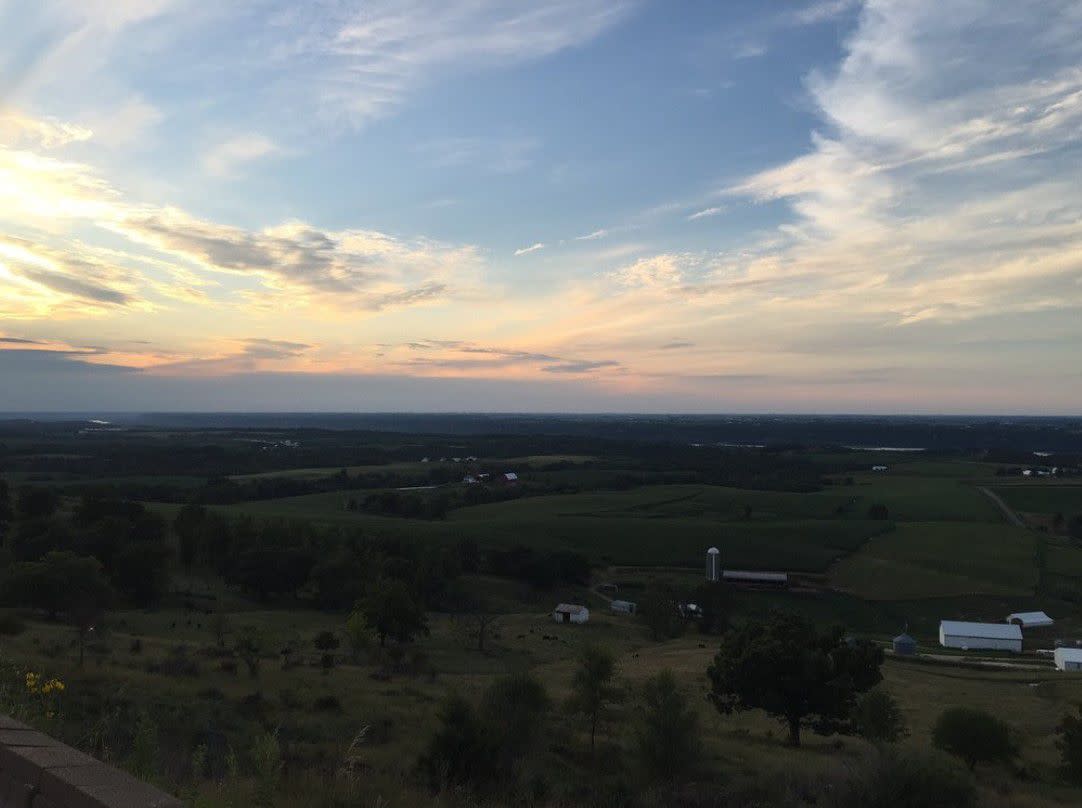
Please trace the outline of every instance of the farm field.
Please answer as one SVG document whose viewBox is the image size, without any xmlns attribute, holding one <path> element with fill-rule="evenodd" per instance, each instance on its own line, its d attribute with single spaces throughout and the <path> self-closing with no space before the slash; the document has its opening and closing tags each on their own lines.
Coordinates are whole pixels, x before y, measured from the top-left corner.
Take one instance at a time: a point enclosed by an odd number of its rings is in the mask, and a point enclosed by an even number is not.
<svg viewBox="0 0 1082 808">
<path fill-rule="evenodd" d="M 902 600 L 974 594 L 1018 596 L 1031 595 L 1037 582 L 1036 544 L 1032 534 L 1023 529 L 994 524 L 964 525 L 934 522 L 899 524 L 895 530 L 873 539 L 831 571 L 831 581 L 836 587 L 871 600 Z"/>
<path fill-rule="evenodd" d="M 634 763 L 646 681 L 669 669 L 701 725 L 702 774 L 734 789 L 783 784 L 810 795 L 844 772 L 861 771 L 878 752 L 859 737 L 805 733 L 803 749 L 788 748 L 782 724 L 759 711 L 722 715 L 707 701 L 707 675 L 725 631 L 782 611 L 884 646 L 903 629 L 917 638 L 922 653 L 940 655 L 936 632 L 940 619 L 1002 620 L 1011 611 L 1045 609 L 1056 618 L 1055 638 L 1082 638 L 1082 547 L 1048 518 L 1013 528 L 980 488 L 996 490 L 1014 509 L 1060 507 L 1070 516 L 1078 486 L 1005 478 L 1001 466 L 969 457 L 915 454 L 688 449 L 589 450 L 546 453 L 526 446 L 498 464 L 519 471 L 519 483 L 463 484 L 455 463 L 431 478 L 442 486 L 412 486 L 440 464 L 397 459 L 383 464 L 353 462 L 330 435 L 322 437 L 334 462 L 298 463 L 283 443 L 281 468 L 237 475 L 214 473 L 214 468 L 265 467 L 268 455 L 248 440 L 209 435 L 191 449 L 197 465 L 96 475 L 77 464 L 138 468 L 122 451 L 106 461 L 78 452 L 41 451 L 43 462 L 77 465 L 6 472 L 15 520 L 7 550 L 22 559 L 54 542 L 118 559 L 113 541 L 161 541 L 170 555 L 167 590 L 141 605 L 125 593 L 142 589 L 129 578 L 87 644 L 85 667 L 78 666 L 78 638 L 62 614 L 52 621 L 40 607 L 0 610 L 6 675 L 30 668 L 66 682 L 61 719 L 42 718 L 42 728 L 76 745 L 101 744 L 93 750 L 123 766 L 137 766 L 136 736 L 144 716 L 152 716 L 159 743 L 154 780 L 169 790 L 192 786 L 191 751 L 204 743 L 213 762 L 206 777 L 193 779 L 207 805 L 252 805 L 259 773 L 253 745 L 275 732 L 290 795 L 334 792 L 347 758 L 364 773 L 352 792 L 313 805 L 433 806 L 418 766 L 452 693 L 480 706 L 493 683 L 525 671 L 543 686 L 550 704 L 544 740 L 528 764 L 549 795 L 577 806 L 586 787 L 642 787 Z M 983 805 L 1011 808 L 1078 804 L 1060 768 L 1054 729 L 1082 696 L 1082 676 L 1056 673 L 1046 659 L 1027 653 L 1018 669 L 972 668 L 958 653 L 916 662 L 887 658 L 881 672 L 910 729 L 902 748 L 928 749 L 935 720 L 948 706 L 969 705 L 1004 714 L 1022 749 L 1018 762 L 974 777 Z M 580 653 L 594 645 L 613 652 L 620 698 L 598 724 L 596 755 L 607 762 L 604 773 L 591 766 L 588 724 L 567 708 Z M 380 646 L 366 598 L 392 583 L 402 584 L 407 602 L 422 605 L 425 626 Z M 704 552 L 718 546 L 723 569 L 782 570 L 795 575 L 790 589 L 704 588 Z M 690 619 L 659 631 L 649 618 L 651 604 L 681 603 L 717 594 L 724 620 L 707 635 Z M 554 624 L 550 610 L 559 602 L 585 604 L 591 617 L 583 627 Z M 639 617 L 612 614 L 609 595 L 645 606 Z M 437 512 L 417 507 L 438 497 L 448 506 Z M 391 437 L 380 451 L 416 445 Z"/>
<path fill-rule="evenodd" d="M 1065 515 L 1082 514 L 1082 485 L 1070 485 L 1035 481 L 1031 483 L 1020 483 L 995 487 L 994 491 L 1016 510 L 1024 512 L 1050 514 L 1060 513 Z"/>
</svg>

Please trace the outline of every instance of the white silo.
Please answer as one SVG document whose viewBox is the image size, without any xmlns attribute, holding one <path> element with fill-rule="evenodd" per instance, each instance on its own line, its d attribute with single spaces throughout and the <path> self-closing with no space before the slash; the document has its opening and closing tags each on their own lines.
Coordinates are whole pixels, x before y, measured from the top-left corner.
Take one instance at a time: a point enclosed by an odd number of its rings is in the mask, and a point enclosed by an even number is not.
<svg viewBox="0 0 1082 808">
<path fill-rule="evenodd" d="M 706 559 L 706 581 L 717 582 L 720 578 L 720 550 L 716 547 L 712 547 L 708 549 Z"/>
</svg>

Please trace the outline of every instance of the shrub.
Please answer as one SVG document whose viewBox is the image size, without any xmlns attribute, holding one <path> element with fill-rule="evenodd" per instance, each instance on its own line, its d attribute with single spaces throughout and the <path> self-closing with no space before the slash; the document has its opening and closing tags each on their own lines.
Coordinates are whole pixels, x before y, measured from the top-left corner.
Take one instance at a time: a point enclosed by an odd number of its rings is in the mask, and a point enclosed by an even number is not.
<svg viewBox="0 0 1082 808">
<path fill-rule="evenodd" d="M 340 702 L 336 696 L 328 694 L 316 698 L 313 703 L 313 709 L 318 711 L 333 712 L 341 710 L 341 706 Z"/>
<path fill-rule="evenodd" d="M 1012 739 L 1009 726 L 998 718 L 982 710 L 964 707 L 954 707 L 944 711 L 937 721 L 933 731 L 933 742 L 935 746 L 963 760 L 971 771 L 977 764 L 1011 760 L 1017 755 L 1017 749 Z"/>
<path fill-rule="evenodd" d="M 1068 773 L 1075 781 L 1082 782 L 1082 704 L 1079 704 L 1077 715 L 1066 714 L 1056 730 L 1058 736 L 1056 741 L 1056 745 L 1060 752 L 1063 763 Z"/>
<path fill-rule="evenodd" d="M 902 739 L 907 733 L 904 718 L 897 703 L 885 689 L 877 688 L 865 694 L 858 702 L 854 716 L 854 724 L 858 734 L 870 741 L 892 743 Z"/>
<path fill-rule="evenodd" d="M 697 714 L 689 707 L 687 698 L 678 688 L 672 672 L 665 670 L 646 682 L 643 691 L 645 708 L 636 740 L 639 760 L 647 773 L 657 780 L 674 781 L 689 768 L 695 764 L 699 749 L 699 731 Z"/>
<path fill-rule="evenodd" d="M 971 781 L 955 766 L 937 756 L 912 752 L 902 753 L 891 750 L 878 753 L 873 757 L 866 771 L 860 773 L 835 790 L 835 798 L 827 803 L 830 808 L 917 808 L 968 808 L 976 804 L 976 791 Z"/>
</svg>

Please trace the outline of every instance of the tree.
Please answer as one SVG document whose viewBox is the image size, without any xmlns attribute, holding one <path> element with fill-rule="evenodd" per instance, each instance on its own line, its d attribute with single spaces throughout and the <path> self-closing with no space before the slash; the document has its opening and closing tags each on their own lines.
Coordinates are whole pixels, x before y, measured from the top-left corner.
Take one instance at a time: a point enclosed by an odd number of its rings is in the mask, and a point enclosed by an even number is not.
<svg viewBox="0 0 1082 808">
<path fill-rule="evenodd" d="M 683 618 L 678 610 L 675 596 L 669 589 L 655 584 L 646 589 L 637 604 L 636 613 L 648 628 L 654 640 L 670 639 L 679 636 L 683 631 L 685 623 Z"/>
<path fill-rule="evenodd" d="M 250 678 L 258 678 L 261 658 L 265 641 L 261 632 L 253 626 L 245 626 L 238 631 L 234 646 L 235 653 L 240 657 L 247 667 Z"/>
<path fill-rule="evenodd" d="M 954 707 L 946 710 L 940 715 L 934 727 L 932 738 L 936 747 L 963 760 L 971 772 L 978 763 L 1009 761 L 1017 755 L 1017 748 L 1011 736 L 1010 727 L 1004 722 L 988 712 L 976 708 Z"/>
<path fill-rule="evenodd" d="M 322 653 L 322 665 L 325 672 L 334 667 L 334 659 L 333 652 L 340 647 L 340 639 L 331 631 L 325 630 L 317 634 L 314 640 L 314 647 Z"/>
<path fill-rule="evenodd" d="M 1068 523 L 1067 530 L 1068 533 L 1071 537 L 1082 541 L 1082 514 L 1077 514 L 1072 516 Z"/>
<path fill-rule="evenodd" d="M 135 541 L 128 544 L 117 552 L 110 568 L 111 578 L 117 590 L 139 606 L 149 606 L 158 602 L 169 588 L 169 571 L 172 552 L 163 541 Z"/>
<path fill-rule="evenodd" d="M 760 708 L 788 726 L 790 743 L 799 747 L 801 727 L 808 726 L 820 734 L 850 731 L 848 723 L 857 694 L 867 691 L 881 681 L 882 649 L 867 642 L 847 641 L 840 628 L 820 633 L 809 621 L 791 613 L 774 612 L 763 622 L 754 621 L 724 634 L 719 652 L 707 672 L 711 683 L 710 700 L 722 714 Z"/>
<path fill-rule="evenodd" d="M 17 501 L 17 511 L 20 518 L 25 520 L 44 519 L 51 517 L 57 510 L 60 504 L 60 497 L 52 488 L 35 488 L 27 487 L 20 491 Z"/>
<path fill-rule="evenodd" d="M 483 652 L 485 648 L 485 641 L 490 628 L 499 617 L 488 598 L 473 586 L 466 585 L 456 580 L 449 585 L 444 599 L 445 606 L 460 615 L 464 622 L 475 631 L 478 652 Z"/>
<path fill-rule="evenodd" d="M 571 709 L 585 716 L 590 724 L 590 743 L 591 753 L 595 748 L 596 730 L 609 705 L 621 700 L 622 692 L 614 686 L 615 670 L 615 659 L 609 651 L 596 646 L 586 646 L 580 655 L 579 666 L 573 675 L 571 684 L 572 692 L 569 702 Z"/>
<path fill-rule="evenodd" d="M 439 726 L 419 762 L 419 768 L 426 774 L 433 791 L 447 784 L 461 785 L 488 783 L 495 775 L 495 748 L 492 739 L 473 706 L 460 695 L 451 695 L 443 704 L 438 714 Z"/>
<path fill-rule="evenodd" d="M 699 623 L 699 629 L 702 634 L 719 635 L 726 630 L 732 605 L 731 589 L 721 582 L 705 582 L 696 589 L 693 597 L 701 612 Z"/>
<path fill-rule="evenodd" d="M 530 751 L 541 734 L 546 713 L 550 704 L 548 696 L 542 684 L 529 673 L 517 673 L 505 676 L 495 681 L 486 691 L 482 700 L 481 715 L 495 743 L 501 767 L 507 769 Z"/>
<path fill-rule="evenodd" d="M 361 652 L 369 646 L 372 631 L 363 613 L 356 609 L 346 621 L 345 632 L 350 648 L 352 659 L 356 662 L 360 657 Z"/>
<path fill-rule="evenodd" d="M 387 637 L 401 643 L 412 641 L 417 634 L 428 634 L 427 622 L 424 610 L 416 600 L 406 584 L 399 580 L 391 579 L 382 579 L 375 583 L 360 604 L 360 610 L 368 624 L 378 637 L 381 648 L 385 646 Z"/>
<path fill-rule="evenodd" d="M 98 561 L 90 557 L 80 557 L 70 552 L 52 551 L 36 562 L 22 562 L 12 565 L 5 583 L 4 592 L 5 599 L 12 603 L 42 609 L 53 619 L 62 612 L 77 630 L 79 645 L 79 666 L 84 662 L 86 639 L 112 601 L 113 593 Z"/>
<path fill-rule="evenodd" d="M 11 502 L 10 491 L 10 487 L 6 479 L 0 478 L 0 529 L 13 519 L 14 513 Z"/>
<path fill-rule="evenodd" d="M 178 553 L 179 559 L 186 572 L 190 573 L 199 553 L 199 541 L 201 533 L 201 529 L 206 521 L 208 512 L 204 506 L 190 503 L 183 506 L 175 517 L 173 525 L 178 542 Z"/>
<path fill-rule="evenodd" d="M 854 725 L 858 734 L 870 741 L 892 743 L 899 741 L 907 735 L 905 720 L 895 699 L 884 688 L 875 688 L 862 696 L 857 704 L 854 716 Z"/>
<path fill-rule="evenodd" d="M 664 670 L 644 684 L 643 688 L 644 712 L 636 740 L 638 757 L 645 770 L 653 777 L 660 780 L 673 781 L 694 764 L 699 751 L 699 728 L 697 715 L 689 706 L 687 698 L 678 689 L 675 678 L 670 670 Z"/>
<path fill-rule="evenodd" d="M 1068 714 L 1064 716 L 1056 731 L 1058 736 L 1056 740 L 1056 745 L 1060 752 L 1063 763 L 1068 772 L 1075 781 L 1082 782 L 1082 703 L 1077 706 L 1078 714 L 1074 715 Z"/>
<path fill-rule="evenodd" d="M 881 503 L 877 503 L 870 506 L 868 510 L 868 518 L 874 520 L 887 520 L 889 517 L 889 512 L 887 506 Z"/>
</svg>

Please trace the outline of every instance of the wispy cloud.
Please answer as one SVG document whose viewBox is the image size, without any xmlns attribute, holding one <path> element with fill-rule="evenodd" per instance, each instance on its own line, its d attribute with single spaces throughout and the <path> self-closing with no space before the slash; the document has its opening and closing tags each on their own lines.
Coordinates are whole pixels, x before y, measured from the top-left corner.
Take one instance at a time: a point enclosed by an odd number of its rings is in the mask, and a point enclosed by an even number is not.
<svg viewBox="0 0 1082 808">
<path fill-rule="evenodd" d="M 691 214 L 687 217 L 689 221 L 716 216 L 724 212 L 726 207 L 720 206 L 714 206 L 703 209 Z"/>
<path fill-rule="evenodd" d="M 598 229 L 586 234 L 576 237 L 575 240 L 580 241 L 586 241 L 602 239 L 609 235 L 609 230 L 602 228 L 603 229 Z"/>
<path fill-rule="evenodd" d="M 540 242 L 537 242 L 527 247 L 520 248 L 514 251 L 514 256 L 520 256 L 535 252 L 544 249 L 546 245 Z"/>
<path fill-rule="evenodd" d="M 280 154 L 282 149 L 266 136 L 256 133 L 247 133 L 233 136 L 210 148 L 203 156 L 203 165 L 208 174 L 219 177 L 230 177 L 245 165 L 264 158 Z"/>
</svg>

